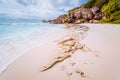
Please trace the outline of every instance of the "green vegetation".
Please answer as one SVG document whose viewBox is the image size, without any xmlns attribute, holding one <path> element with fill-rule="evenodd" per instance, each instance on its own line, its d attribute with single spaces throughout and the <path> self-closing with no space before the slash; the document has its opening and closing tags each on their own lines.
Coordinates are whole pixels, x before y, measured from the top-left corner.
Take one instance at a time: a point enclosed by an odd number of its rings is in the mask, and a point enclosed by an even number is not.
<svg viewBox="0 0 120 80">
<path fill-rule="evenodd" d="M 120 10 L 120 0 L 109 0 L 108 4 L 103 6 L 101 10 L 101 11 L 105 13 L 105 15 L 111 15 L 111 14 Z"/>
<path fill-rule="evenodd" d="M 68 11 L 68 15 L 72 15 L 70 14 L 74 11 L 70 10 Z"/>
<path fill-rule="evenodd" d="M 84 6 L 84 8 L 89 8 L 96 7 L 100 8 L 108 2 L 110 0 L 89 0 Z"/>
<path fill-rule="evenodd" d="M 80 10 L 76 9 L 75 8 L 74 12 L 78 12 Z"/>
<path fill-rule="evenodd" d="M 85 19 L 80 19 L 79 18 L 80 22 L 84 23 L 85 21 Z"/>
<path fill-rule="evenodd" d="M 108 4 L 103 6 L 101 10 L 103 12 L 107 19 L 106 18 L 105 22 L 116 23 L 120 23 L 120 0 L 109 0 Z"/>
<path fill-rule="evenodd" d="M 101 9 L 101 12 L 103 12 L 105 17 L 105 18 L 100 21 L 100 23 L 120 23 L 120 0 L 89 0 L 84 6 L 84 8 L 88 8 L 97 7 Z"/>
<path fill-rule="evenodd" d="M 120 11 L 118 11 L 114 12 L 114 13 L 110 15 L 110 18 L 103 19 L 99 22 L 102 23 L 110 23 L 119 24 L 120 22 Z"/>
<path fill-rule="evenodd" d="M 89 0 L 84 6 L 84 8 L 92 8 L 96 0 Z"/>
</svg>

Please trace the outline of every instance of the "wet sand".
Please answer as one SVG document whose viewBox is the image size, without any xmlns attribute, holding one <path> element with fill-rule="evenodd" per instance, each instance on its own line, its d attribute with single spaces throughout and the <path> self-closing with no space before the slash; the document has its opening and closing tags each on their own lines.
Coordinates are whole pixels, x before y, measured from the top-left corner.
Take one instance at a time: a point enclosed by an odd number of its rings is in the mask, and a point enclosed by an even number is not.
<svg viewBox="0 0 120 80">
<path fill-rule="evenodd" d="M 22 56 L 18 59 L 12 64 L 1 74 L 0 75 L 0 80 L 120 80 L 120 76 L 119 75 L 120 71 L 119 66 L 120 68 L 120 25 L 99 25 L 83 24 L 89 26 L 89 30 L 83 35 L 85 36 L 81 41 L 82 44 L 85 45 L 85 49 L 75 51 L 75 53 L 70 57 L 55 65 L 51 68 L 43 72 L 41 72 L 41 67 L 49 63 L 53 57 L 54 54 L 59 52 L 58 50 L 58 46 L 56 42 L 57 41 L 54 41 L 45 45 L 38 47 L 34 48 L 27 52 Z"/>
</svg>

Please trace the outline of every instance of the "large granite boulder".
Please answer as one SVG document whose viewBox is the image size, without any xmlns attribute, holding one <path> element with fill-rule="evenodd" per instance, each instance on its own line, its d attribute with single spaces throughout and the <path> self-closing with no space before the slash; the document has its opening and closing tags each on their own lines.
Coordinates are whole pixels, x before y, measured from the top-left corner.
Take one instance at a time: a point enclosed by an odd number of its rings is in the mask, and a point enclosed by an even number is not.
<svg viewBox="0 0 120 80">
<path fill-rule="evenodd" d="M 83 9 L 81 10 L 82 14 L 82 18 L 87 20 L 91 20 L 93 17 L 94 16 L 93 12 L 89 9 Z"/>
<path fill-rule="evenodd" d="M 82 18 L 82 14 L 81 10 L 77 10 L 79 11 L 74 12 L 74 16 L 76 20 L 77 18 L 77 20 Z"/>
<path fill-rule="evenodd" d="M 87 9 L 80 9 L 82 8 L 78 9 L 73 12 L 72 12 L 70 17 L 76 19 L 76 20 L 80 19 L 84 18 L 82 19 L 87 19 L 88 20 L 92 19 L 94 15 L 92 11 L 93 10 Z"/>
</svg>

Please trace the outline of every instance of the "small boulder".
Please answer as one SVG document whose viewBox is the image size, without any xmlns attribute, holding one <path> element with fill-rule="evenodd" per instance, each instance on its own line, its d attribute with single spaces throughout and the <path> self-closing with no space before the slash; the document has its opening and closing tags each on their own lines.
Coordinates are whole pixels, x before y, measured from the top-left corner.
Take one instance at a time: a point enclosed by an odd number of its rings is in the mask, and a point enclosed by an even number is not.
<svg viewBox="0 0 120 80">
<path fill-rule="evenodd" d="M 95 13 L 94 15 L 94 19 L 97 20 L 101 20 L 103 18 L 103 14 L 101 13 Z"/>
<path fill-rule="evenodd" d="M 93 20 L 93 23 L 99 23 L 99 20 Z"/>
<path fill-rule="evenodd" d="M 82 21 L 79 20 L 75 21 L 75 24 L 81 24 L 81 22 Z"/>
<path fill-rule="evenodd" d="M 94 13 L 92 14 L 100 13 L 100 8 L 96 7 L 92 7 L 94 8 L 91 8 L 91 11 Z"/>
<path fill-rule="evenodd" d="M 93 20 L 90 20 L 89 23 L 93 23 Z"/>
</svg>

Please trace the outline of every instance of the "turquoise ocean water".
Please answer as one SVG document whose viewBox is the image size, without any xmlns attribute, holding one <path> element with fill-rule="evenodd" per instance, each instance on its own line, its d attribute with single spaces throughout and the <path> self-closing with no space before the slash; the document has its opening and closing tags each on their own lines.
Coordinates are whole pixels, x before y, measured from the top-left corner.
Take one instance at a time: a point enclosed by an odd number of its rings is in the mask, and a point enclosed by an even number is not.
<svg viewBox="0 0 120 80">
<path fill-rule="evenodd" d="M 15 23 L 0 23 L 0 73 L 4 70 L 5 70 L 7 66 L 11 64 L 13 62 L 24 53 L 34 47 L 36 47 L 50 42 L 58 38 L 63 37 L 59 35 L 63 34 L 63 35 L 67 33 L 66 29 L 63 28 L 64 25 L 59 25 L 47 24 L 38 22 L 34 23 L 25 23 L 21 22 L 19 23 L 13 22 Z"/>
</svg>

